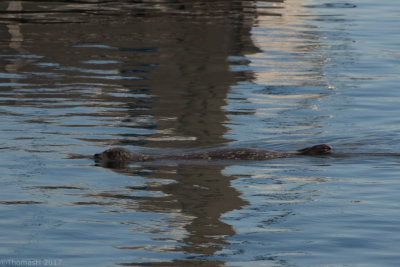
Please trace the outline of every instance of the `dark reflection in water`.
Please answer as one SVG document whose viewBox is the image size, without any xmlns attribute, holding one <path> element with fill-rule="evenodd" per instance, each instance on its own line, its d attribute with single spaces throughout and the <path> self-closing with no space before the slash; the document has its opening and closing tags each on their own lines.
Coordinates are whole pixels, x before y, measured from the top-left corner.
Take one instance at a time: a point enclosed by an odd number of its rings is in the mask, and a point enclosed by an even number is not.
<svg viewBox="0 0 400 267">
<path fill-rule="evenodd" d="M 23 132 L 24 126 L 11 126 L 11 131 L 20 132 L 16 139 L 33 140 L 25 150 L 30 152 L 57 153 L 70 146 L 95 144 L 98 151 L 109 145 L 133 145 L 162 148 L 189 148 L 218 146 L 230 142 L 225 136 L 228 129 L 224 124 L 228 119 L 224 110 L 229 89 L 238 82 L 253 80 L 253 73 L 246 71 L 231 72 L 229 58 L 259 51 L 251 41 L 250 32 L 257 15 L 253 1 L 175 1 L 171 2 L 131 1 L 11 1 L 2 3 L 0 16 L 2 41 L 0 59 L 3 67 L 0 105 L 5 108 L 0 112 L 11 118 L 18 117 L 33 130 L 29 133 Z M 141 187 L 127 186 L 121 191 L 105 187 L 93 193 L 93 189 L 76 185 L 57 185 L 47 184 L 28 188 L 50 193 L 61 190 L 74 191 L 78 200 L 70 203 L 77 207 L 98 206 L 107 209 L 119 208 L 141 212 L 181 214 L 189 221 L 183 226 L 188 234 L 172 249 L 192 255 L 212 255 L 228 244 L 226 238 L 235 234 L 232 226 L 221 221 L 221 215 L 248 204 L 230 184 L 235 177 L 222 174 L 226 166 L 219 165 L 213 166 L 179 164 L 170 166 L 119 166 L 114 172 L 148 180 L 166 179 L 174 182 L 154 185 L 150 181 Z M 174 262 L 176 266 L 190 264 L 199 265 L 199 261 L 194 258 L 190 261 Z M 144 249 L 128 245 L 115 245 L 120 250 Z M 26 204 L 40 204 L 40 202 L 19 201 Z M 120 263 L 120 265 L 136 265 L 140 263 Z M 17 202 L 3 201 L 7 205 Z M 15 141 L 15 146 L 24 146 Z"/>
<path fill-rule="evenodd" d="M 184 227 L 188 234 L 182 241 L 184 245 L 175 249 L 199 255 L 212 255 L 216 252 L 222 250 L 227 242 L 225 238 L 235 233 L 231 226 L 220 220 L 221 215 L 233 210 L 238 209 L 249 203 L 240 198 L 240 194 L 229 184 L 236 177 L 220 173 L 227 166 L 215 165 L 207 166 L 199 165 L 180 164 L 176 166 L 158 165 L 149 165 L 145 167 L 129 167 L 115 170 L 121 173 L 140 175 L 148 180 L 161 179 L 167 179 L 174 182 L 165 184 L 161 183 L 150 183 L 145 186 L 126 186 L 126 193 L 114 192 L 102 192 L 94 194 L 84 194 L 80 196 L 91 200 L 74 203 L 76 205 L 105 205 L 109 203 L 115 206 L 121 205 L 128 209 L 131 200 L 135 210 L 146 212 L 174 213 L 178 212 L 191 219 Z M 162 192 L 164 196 L 159 197 L 149 196 L 137 196 L 138 192 L 143 190 L 149 193 Z M 131 247 L 119 247 L 124 250 Z"/>
<path fill-rule="evenodd" d="M 123 1 L 118 4 L 106 1 L 81 3 L 49 2 L 36 3 L 11 1 L 1 18 L 6 24 L 11 38 L 9 44 L 10 52 L 2 58 L 7 62 L 6 69 L 10 74 L 12 88 L 19 89 L 23 88 L 20 105 L 44 108 L 76 108 L 82 105 L 91 108 L 94 112 L 74 115 L 95 117 L 106 125 L 116 117 L 125 129 L 110 137 L 89 139 L 104 144 L 136 144 L 159 147 L 168 146 L 172 147 L 215 146 L 228 142 L 223 136 L 227 129 L 222 125 L 227 119 L 222 107 L 226 105 L 225 99 L 230 87 L 239 81 L 251 79 L 251 73 L 231 73 L 228 57 L 257 51 L 250 39 L 250 30 L 256 15 L 250 1 L 228 2 L 224 1 L 188 2 L 132 3 Z M 77 126 L 67 123 L 62 126 Z M 128 128 L 143 129 L 136 131 Z M 79 125 L 89 127 L 95 125 Z M 51 114 L 47 121 L 52 119 Z"/>
</svg>

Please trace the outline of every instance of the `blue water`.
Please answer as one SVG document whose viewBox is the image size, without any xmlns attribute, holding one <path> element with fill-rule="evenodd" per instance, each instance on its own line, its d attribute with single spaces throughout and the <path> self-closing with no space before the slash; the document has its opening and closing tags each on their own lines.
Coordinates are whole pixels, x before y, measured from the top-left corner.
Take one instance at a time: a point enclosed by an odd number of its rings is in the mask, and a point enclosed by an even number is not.
<svg viewBox="0 0 400 267">
<path fill-rule="evenodd" d="M 112 2 L 106 1 L 62 2 L 3 1 L 0 5 L 0 67 L 0 224 L 2 231 L 0 242 L 0 266 L 398 266 L 400 259 L 400 207 L 398 193 L 400 189 L 399 101 L 400 97 L 400 7 L 396 1 L 287 1 L 280 3 L 276 1 L 194 2 Z M 109 168 L 96 165 L 89 156 L 114 146 L 121 146 L 144 153 L 180 153 L 220 147 L 254 147 L 277 151 L 292 151 L 318 143 L 328 143 L 334 148 L 331 155 L 319 157 L 297 157 L 265 161 L 211 162 L 149 162 Z"/>
</svg>

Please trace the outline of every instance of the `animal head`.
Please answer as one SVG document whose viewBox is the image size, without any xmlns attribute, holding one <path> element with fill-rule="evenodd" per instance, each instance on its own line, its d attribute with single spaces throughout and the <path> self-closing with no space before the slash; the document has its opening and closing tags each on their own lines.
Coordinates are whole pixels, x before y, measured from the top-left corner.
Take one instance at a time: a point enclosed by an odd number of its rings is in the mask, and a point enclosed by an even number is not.
<svg viewBox="0 0 400 267">
<path fill-rule="evenodd" d="M 299 153 L 303 155 L 318 155 L 329 154 L 331 151 L 332 147 L 328 145 L 324 144 L 319 144 L 321 145 L 317 145 L 310 147 L 305 148 L 297 151 L 299 152 Z"/>
<path fill-rule="evenodd" d="M 97 161 L 127 161 L 132 160 L 135 156 L 136 154 L 124 148 L 120 148 L 116 147 L 118 148 L 113 148 L 103 151 L 105 152 L 99 153 L 94 155 L 94 159 Z"/>
</svg>

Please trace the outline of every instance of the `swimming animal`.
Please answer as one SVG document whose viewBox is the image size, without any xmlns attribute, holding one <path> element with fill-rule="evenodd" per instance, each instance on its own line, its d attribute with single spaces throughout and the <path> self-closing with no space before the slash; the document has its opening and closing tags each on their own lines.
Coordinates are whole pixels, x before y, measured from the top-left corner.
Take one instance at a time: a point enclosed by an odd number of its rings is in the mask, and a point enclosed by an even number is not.
<svg viewBox="0 0 400 267">
<path fill-rule="evenodd" d="M 132 162 L 140 162 L 162 160 L 265 160 L 277 158 L 284 158 L 299 155 L 307 155 L 311 156 L 329 154 L 331 150 L 331 146 L 325 144 L 321 144 L 298 150 L 296 153 L 278 152 L 255 149 L 243 148 L 222 149 L 216 150 L 212 150 L 201 152 L 167 155 L 138 154 L 124 148 L 117 147 L 108 149 L 103 152 L 94 155 L 94 160 L 97 162 L 110 162 L 114 161 L 125 162 L 129 161 Z"/>
</svg>

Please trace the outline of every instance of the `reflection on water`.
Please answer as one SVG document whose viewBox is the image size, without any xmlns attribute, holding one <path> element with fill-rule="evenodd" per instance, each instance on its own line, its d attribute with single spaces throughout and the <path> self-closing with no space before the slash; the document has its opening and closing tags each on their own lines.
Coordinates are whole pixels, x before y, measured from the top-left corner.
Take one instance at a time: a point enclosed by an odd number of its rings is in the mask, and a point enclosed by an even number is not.
<svg viewBox="0 0 400 267">
<path fill-rule="evenodd" d="M 230 141 L 224 136 L 228 129 L 224 124 L 228 119 L 223 109 L 231 86 L 254 77 L 248 72 L 232 72 L 228 58 L 258 51 L 251 41 L 250 31 L 257 14 L 252 2 L 206 2 L 122 3 L 104 1 L 92 3 L 44 2 L 36 3 L 11 1 L 0 18 L 7 28 L 8 48 L 3 43 L 1 59 L 4 65 L 1 96 L 2 113 L 7 121 L 12 122 L 3 132 L 13 146 L 9 151 L 16 150 L 24 154 L 34 153 L 38 155 L 36 160 L 29 159 L 26 164 L 30 166 L 40 163 L 43 167 L 27 176 L 32 178 L 22 184 L 44 201 L 10 200 L 1 201 L 2 205 L 23 205 L 42 204 L 57 215 L 54 222 L 42 222 L 49 230 L 30 226 L 26 232 L 37 232 L 48 245 L 37 245 L 44 251 L 40 254 L 24 253 L 21 257 L 49 257 L 56 254 L 49 252 L 49 246 L 60 246 L 68 250 L 70 246 L 54 239 L 57 235 L 70 242 L 80 242 L 73 232 L 83 234 L 85 240 L 103 240 L 102 231 L 110 224 L 121 224 L 132 241 L 121 240 L 97 249 L 98 260 L 109 262 L 113 255 L 129 255 L 131 251 L 138 256 L 134 264 L 131 257 L 116 258 L 111 261 L 122 265 L 135 265 L 145 260 L 149 252 L 196 255 L 212 255 L 228 244 L 226 237 L 234 235 L 234 228 L 220 219 L 221 215 L 248 204 L 230 184 L 235 177 L 223 174 L 224 165 L 208 166 L 182 164 L 166 165 L 127 166 L 113 170 L 117 176 L 131 177 L 132 182 L 113 183 L 107 172 L 102 172 L 108 184 L 92 185 L 84 180 L 80 171 L 71 173 L 77 177 L 75 182 L 62 167 L 52 167 L 48 162 L 55 155 L 99 150 L 109 145 L 134 145 L 144 147 L 156 147 L 185 148 L 217 146 Z M 86 252 L 95 248 L 82 244 L 76 253 L 91 259 Z M 108 240 L 118 240 L 119 232 L 111 231 Z M 194 257 L 183 264 L 200 263 Z M 9 254 L 14 254 L 18 246 L 10 246 Z M 72 264 L 82 265 L 85 261 L 72 260 Z M 50 200 L 61 194 L 65 197 L 55 201 Z M 68 258 L 68 251 L 57 257 Z M 92 232 L 92 227 L 100 229 L 100 233 Z M 33 243 L 41 242 L 41 238 L 33 238 Z"/>
<path fill-rule="evenodd" d="M 111 206 L 126 209 L 136 209 L 134 211 L 173 214 L 177 214 L 186 219 L 184 228 L 188 235 L 181 241 L 185 244 L 181 249 L 186 252 L 200 254 L 211 255 L 222 248 L 218 245 L 226 244 L 225 237 L 235 234 L 232 226 L 220 221 L 220 215 L 239 208 L 248 203 L 241 199 L 238 192 L 229 185 L 234 177 L 221 174 L 225 166 L 209 166 L 205 168 L 201 165 L 191 165 L 182 164 L 175 166 L 153 165 L 145 167 L 128 167 L 117 171 L 122 173 L 139 175 L 148 180 L 162 181 L 169 179 L 170 183 L 150 182 L 140 186 L 126 186 L 123 191 L 107 191 L 91 194 L 81 194 L 77 196 L 90 199 L 73 203 L 75 205 L 96 205 Z M 147 231 L 155 231 L 151 226 Z M 120 247 L 127 250 L 132 247 Z"/>
<path fill-rule="evenodd" d="M 60 260 L 65 266 L 270 266 L 294 266 L 356 264 L 367 263 L 365 255 L 376 264 L 385 252 L 385 265 L 398 260 L 390 233 L 396 230 L 397 217 L 393 216 L 398 158 L 392 153 L 387 161 L 375 163 L 360 153 L 356 159 L 345 154 L 320 158 L 295 158 L 265 162 L 248 162 L 211 164 L 188 162 L 155 162 L 113 166 L 95 166 L 89 156 L 111 146 L 122 146 L 142 152 L 166 153 L 224 146 L 246 146 L 291 151 L 312 144 L 330 142 L 349 150 L 369 144 L 387 148 L 395 138 L 390 131 L 380 138 L 372 129 L 359 126 L 372 123 L 362 112 L 377 98 L 368 89 L 365 97 L 357 91 L 367 76 L 371 82 L 379 80 L 370 69 L 358 74 L 350 69 L 364 59 L 355 50 L 355 37 L 349 33 L 356 22 L 354 17 L 346 13 L 359 8 L 359 4 L 270 0 L 266 1 L 98 1 L 2 1 L 0 17 L 0 90 L 1 214 L 0 223 L 5 231 L 1 243 L 0 258 Z M 390 113 L 375 113 L 374 118 L 385 118 L 384 123 L 375 122 L 375 128 L 397 125 Z M 359 120 L 340 120 L 353 115 Z M 370 239 L 371 233 L 384 239 Z"/>
<path fill-rule="evenodd" d="M 85 128 L 95 126 L 102 127 L 90 141 L 98 141 L 105 145 L 122 143 L 162 147 L 203 146 L 215 146 L 228 142 L 222 135 L 228 130 L 222 124 L 228 119 L 221 109 L 226 104 L 225 99 L 231 85 L 245 79 L 252 79 L 245 73 L 231 73 L 227 58 L 232 55 L 242 55 L 257 50 L 251 42 L 249 34 L 256 11 L 242 13 L 241 3 L 211 2 L 197 5 L 188 3 L 179 5 L 166 3 L 157 7 L 124 3 L 119 7 L 112 7 L 106 2 L 84 6 L 69 5 L 61 2 L 54 6 L 28 5 L 23 11 L 21 3 L 11 1 L 8 9 L 14 11 L 4 15 L 4 19 L 23 17 L 27 23 L 7 23 L 11 37 L 9 47 L 16 51 L 3 55 L 8 72 L 18 74 L 10 84 L 19 87 L 28 87 L 18 91 L 22 96 L 22 105 L 27 106 L 40 104 L 45 108 L 66 108 L 69 112 L 54 115 L 58 125 Z M 77 16 L 83 16 L 87 13 L 99 12 L 98 16 L 76 28 L 67 23 L 57 23 L 51 19 L 52 12 L 60 12 L 60 10 L 70 11 Z M 110 119 L 113 125 L 116 117 L 124 131 L 117 129 L 110 141 Z M 44 23 L 40 14 L 46 14 L 46 24 L 40 24 L 41 32 L 34 31 L 38 23 Z M 202 13 L 203 10 L 221 10 L 215 13 Z M 120 20 L 113 22 L 112 18 L 119 18 L 124 17 L 122 28 Z M 111 12 L 104 22 L 102 12 Z M 167 13 L 168 16 L 157 16 L 153 13 Z M 67 17 L 74 22 L 75 16 Z M 251 7 L 251 2 L 242 4 Z M 51 113 L 47 120 L 53 120 Z M 21 25 L 26 29 L 22 34 Z"/>
</svg>

